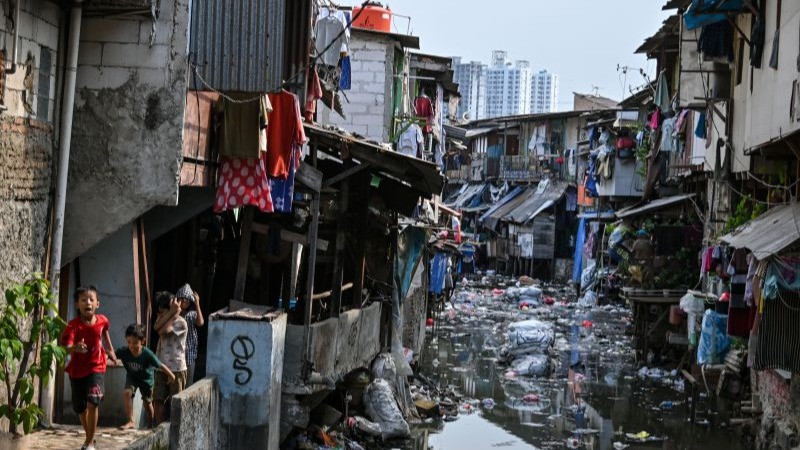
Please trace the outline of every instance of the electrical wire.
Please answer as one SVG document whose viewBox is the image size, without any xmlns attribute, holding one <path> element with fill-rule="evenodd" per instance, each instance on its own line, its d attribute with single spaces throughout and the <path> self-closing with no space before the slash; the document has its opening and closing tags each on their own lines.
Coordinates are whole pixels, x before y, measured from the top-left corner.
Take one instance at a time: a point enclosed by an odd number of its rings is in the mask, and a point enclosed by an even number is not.
<svg viewBox="0 0 800 450">
<path fill-rule="evenodd" d="M 303 66 L 286 80 L 276 87 L 272 89 L 267 90 L 267 92 L 275 92 L 280 90 L 298 76 L 304 73 L 310 67 L 316 64 L 317 61 L 341 38 L 364 11 L 370 0 L 365 0 L 361 5 L 361 9 L 351 18 L 349 22 L 324 49 L 312 58 L 311 62 Z M 198 68 L 196 63 L 190 63 L 197 77 L 205 87 L 219 95 L 226 100 L 233 103 L 240 104 L 248 103 L 261 100 L 261 95 L 251 98 L 238 100 L 230 97 L 212 86 L 199 73 Z"/>
</svg>

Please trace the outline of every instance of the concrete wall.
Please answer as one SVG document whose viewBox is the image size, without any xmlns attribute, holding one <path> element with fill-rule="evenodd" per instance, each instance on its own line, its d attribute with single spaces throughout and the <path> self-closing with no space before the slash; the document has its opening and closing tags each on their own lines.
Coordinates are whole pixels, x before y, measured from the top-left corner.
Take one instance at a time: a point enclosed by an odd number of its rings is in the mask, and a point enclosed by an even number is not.
<svg viewBox="0 0 800 450">
<path fill-rule="evenodd" d="M 211 377 L 200 380 L 171 399 L 171 423 L 169 429 L 169 449 L 174 450 L 204 450 L 217 448 L 217 433 L 219 429 L 218 398 L 218 388 L 216 379 Z"/>
<path fill-rule="evenodd" d="M 169 440 L 170 434 L 170 422 L 164 422 L 157 427 L 150 433 L 136 440 L 125 447 L 126 450 L 166 450 L 170 449 L 170 444 Z"/>
<path fill-rule="evenodd" d="M 421 261 L 412 277 L 412 281 L 407 295 L 403 302 L 403 347 L 413 350 L 415 360 L 419 357 L 423 345 L 425 340 L 425 324 L 427 312 L 427 296 L 429 284 L 427 267 Z"/>
<path fill-rule="evenodd" d="M 21 0 L 18 59 L 20 63 L 15 74 L 6 76 L 6 92 L 1 101 L 8 109 L 0 115 L 0 214 L 0 276 L 0 289 L 11 283 L 20 281 L 31 272 L 44 270 L 44 264 L 54 157 L 54 101 L 55 97 L 59 34 L 58 29 L 62 16 L 57 3 L 41 0 Z M 5 47 L 9 59 L 13 43 L 13 30 L 10 21 L 0 20 L 0 34 L 6 36 Z M 13 16 L 12 2 L 2 2 L 0 12 L 4 16 Z"/>
<path fill-rule="evenodd" d="M 280 435 L 280 404 L 287 317 L 283 314 L 269 321 L 224 319 L 215 314 L 210 317 L 208 341 L 207 373 L 216 377 L 219 384 L 219 408 L 220 424 L 218 448 L 251 448 L 255 446 L 262 448 L 277 449 Z"/>
<path fill-rule="evenodd" d="M 155 206 L 177 204 L 187 72 L 187 56 L 188 0 L 163 0 L 156 20 L 86 18 L 82 23 L 74 123 L 73 128 L 63 258 L 65 262 L 79 255 L 96 243 Z"/>
<path fill-rule="evenodd" d="M 388 38 L 353 30 L 350 44 L 352 77 L 351 90 L 342 92 L 347 99 L 342 99 L 345 118 L 325 107 L 322 102 L 318 102 L 318 123 L 336 125 L 346 130 L 380 142 L 388 142 L 392 117 L 393 77 L 395 42 Z"/>
</svg>

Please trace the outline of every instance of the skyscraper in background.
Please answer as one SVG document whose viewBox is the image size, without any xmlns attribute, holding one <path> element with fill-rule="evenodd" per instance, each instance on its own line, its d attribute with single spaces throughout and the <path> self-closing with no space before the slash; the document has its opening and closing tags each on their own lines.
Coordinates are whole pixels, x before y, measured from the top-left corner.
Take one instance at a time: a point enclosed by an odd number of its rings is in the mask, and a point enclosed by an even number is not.
<svg viewBox="0 0 800 450">
<path fill-rule="evenodd" d="M 554 112 L 558 111 L 559 89 L 559 80 L 557 75 L 551 73 L 546 70 L 542 70 L 532 75 L 531 94 L 530 112 L 535 114 L 542 113 Z"/>
<path fill-rule="evenodd" d="M 534 113 L 554 112 L 558 110 L 559 86 L 558 76 L 545 70 L 534 73 L 527 60 L 514 61 L 510 60 L 506 51 L 497 50 L 492 52 L 492 59 L 489 65 L 474 61 L 466 63 L 459 57 L 453 57 L 454 81 L 459 84 L 459 90 L 462 95 L 456 118 L 471 120 Z"/>
<path fill-rule="evenodd" d="M 458 84 L 461 95 L 461 100 L 456 115 L 458 119 L 466 118 L 469 120 L 474 120 L 486 118 L 486 65 L 480 62 L 473 61 L 468 63 L 462 63 L 461 57 L 453 57 L 454 82 Z"/>
<path fill-rule="evenodd" d="M 531 101 L 532 74 L 529 62 L 524 60 L 512 62 L 505 51 L 495 50 L 492 54 L 492 63 L 486 70 L 486 91 L 487 117 L 495 117 L 524 114 L 529 113 Z"/>
</svg>

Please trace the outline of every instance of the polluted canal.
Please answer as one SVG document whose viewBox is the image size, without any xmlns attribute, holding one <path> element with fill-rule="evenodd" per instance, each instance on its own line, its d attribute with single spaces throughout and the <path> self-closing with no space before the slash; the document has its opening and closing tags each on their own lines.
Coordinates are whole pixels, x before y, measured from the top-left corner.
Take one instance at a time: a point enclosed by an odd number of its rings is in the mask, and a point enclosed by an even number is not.
<svg viewBox="0 0 800 450">
<path fill-rule="evenodd" d="M 439 399 L 444 419 L 426 419 L 412 425 L 413 440 L 405 447 L 420 450 L 500 448 L 512 449 L 549 448 L 617 449 L 744 449 L 741 438 L 716 415 L 706 413 L 705 396 L 700 395 L 696 425 L 690 424 L 683 382 L 676 372 L 665 369 L 641 367 L 636 364 L 630 336 L 631 313 L 624 305 L 590 305 L 576 300 L 572 291 L 564 288 L 524 286 L 512 279 L 489 286 L 465 285 L 459 287 L 428 330 L 428 341 L 420 362 L 421 378 L 413 390 L 417 398 L 427 397 Z"/>
</svg>

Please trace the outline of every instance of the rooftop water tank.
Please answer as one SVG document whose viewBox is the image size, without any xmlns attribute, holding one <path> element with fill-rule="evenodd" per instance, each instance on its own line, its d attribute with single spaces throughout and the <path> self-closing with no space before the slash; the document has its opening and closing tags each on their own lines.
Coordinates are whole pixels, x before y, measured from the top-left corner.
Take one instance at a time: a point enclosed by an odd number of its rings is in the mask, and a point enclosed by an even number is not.
<svg viewBox="0 0 800 450">
<path fill-rule="evenodd" d="M 359 7 L 355 7 L 352 12 L 354 19 L 352 23 L 352 27 L 385 32 L 391 32 L 392 13 L 388 7 L 383 7 L 380 3 L 372 2 L 367 4 L 364 8 Z"/>
</svg>

